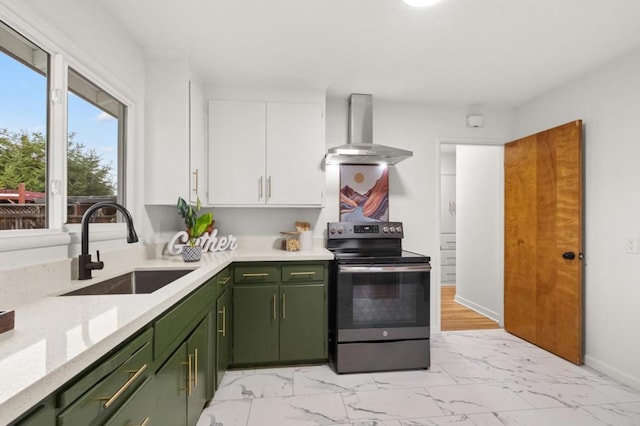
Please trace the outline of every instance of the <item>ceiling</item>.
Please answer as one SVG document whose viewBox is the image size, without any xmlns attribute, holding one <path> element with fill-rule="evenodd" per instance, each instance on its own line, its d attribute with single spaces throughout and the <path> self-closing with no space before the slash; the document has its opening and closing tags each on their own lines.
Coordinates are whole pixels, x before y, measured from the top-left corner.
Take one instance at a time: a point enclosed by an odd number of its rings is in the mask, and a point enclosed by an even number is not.
<svg viewBox="0 0 640 426">
<path fill-rule="evenodd" d="M 377 99 L 462 105 L 514 106 L 613 59 L 640 47 L 640 0 L 447 0 L 430 8 L 414 9 L 397 0 L 99 0 L 148 54 L 175 54 L 187 56 L 194 70 L 210 84 L 325 89 L 330 97 L 346 97 L 350 93 L 372 93 Z"/>
</svg>

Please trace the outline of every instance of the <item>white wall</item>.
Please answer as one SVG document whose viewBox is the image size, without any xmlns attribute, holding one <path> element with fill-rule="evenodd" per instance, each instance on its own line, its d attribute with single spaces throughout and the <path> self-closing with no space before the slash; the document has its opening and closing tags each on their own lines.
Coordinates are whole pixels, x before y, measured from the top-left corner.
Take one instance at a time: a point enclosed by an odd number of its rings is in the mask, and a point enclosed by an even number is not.
<svg viewBox="0 0 640 426">
<path fill-rule="evenodd" d="M 585 273 L 584 277 L 585 299 L 585 362 L 589 365 L 635 387 L 640 389 L 640 341 L 637 337 L 640 320 L 640 254 L 625 254 L 625 240 L 640 237 L 640 106 L 640 50 L 622 58 L 518 107 L 516 115 L 516 135 L 520 137 L 577 119 L 584 119 L 585 189 Z"/>
<path fill-rule="evenodd" d="M 503 245 L 504 189 L 503 146 L 484 146 L 456 145 L 456 201 L 457 205 L 456 226 L 456 301 L 496 321 L 501 323 L 503 307 Z"/>
</svg>

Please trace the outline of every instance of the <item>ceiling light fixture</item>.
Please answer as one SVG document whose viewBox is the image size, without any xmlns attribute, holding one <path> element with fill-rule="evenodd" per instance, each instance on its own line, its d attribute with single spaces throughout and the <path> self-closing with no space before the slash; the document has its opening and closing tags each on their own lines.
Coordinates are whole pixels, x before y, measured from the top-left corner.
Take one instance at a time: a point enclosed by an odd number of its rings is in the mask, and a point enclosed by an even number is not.
<svg viewBox="0 0 640 426">
<path fill-rule="evenodd" d="M 442 0 L 402 0 L 408 5 L 414 7 L 425 7 L 433 5 L 440 2 Z"/>
</svg>

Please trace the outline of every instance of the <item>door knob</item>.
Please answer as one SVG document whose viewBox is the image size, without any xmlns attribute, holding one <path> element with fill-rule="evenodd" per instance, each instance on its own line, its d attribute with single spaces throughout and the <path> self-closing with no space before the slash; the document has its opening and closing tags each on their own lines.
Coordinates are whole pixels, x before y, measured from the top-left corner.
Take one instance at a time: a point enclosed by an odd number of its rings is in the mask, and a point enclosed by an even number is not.
<svg viewBox="0 0 640 426">
<path fill-rule="evenodd" d="M 562 254 L 563 259 L 572 260 L 575 258 L 575 253 L 573 252 L 566 252 Z"/>
</svg>

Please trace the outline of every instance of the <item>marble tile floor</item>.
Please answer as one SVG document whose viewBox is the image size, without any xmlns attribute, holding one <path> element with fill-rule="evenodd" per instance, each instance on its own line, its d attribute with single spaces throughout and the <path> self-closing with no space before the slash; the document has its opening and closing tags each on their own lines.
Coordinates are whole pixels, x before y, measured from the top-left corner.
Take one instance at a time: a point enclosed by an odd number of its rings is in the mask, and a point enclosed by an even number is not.
<svg viewBox="0 0 640 426">
<path fill-rule="evenodd" d="M 228 371 L 211 404 L 202 413 L 197 426 L 312 426 L 319 425 L 362 426 L 405 426 L 428 425 L 470 426 L 535 425 L 553 426 L 588 425 L 640 425 L 640 392 L 623 385 L 587 367 L 578 367 L 501 330 L 482 330 L 467 332 L 446 332 L 433 336 L 431 346 L 432 364 L 429 370 L 337 375 L 327 365 Z"/>
</svg>

